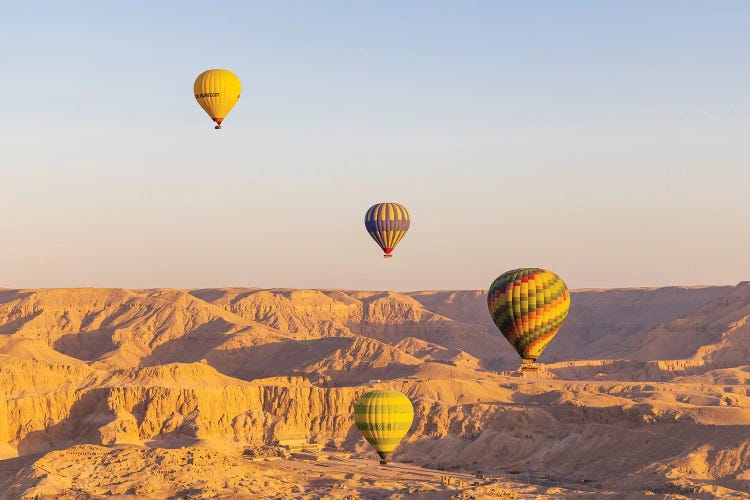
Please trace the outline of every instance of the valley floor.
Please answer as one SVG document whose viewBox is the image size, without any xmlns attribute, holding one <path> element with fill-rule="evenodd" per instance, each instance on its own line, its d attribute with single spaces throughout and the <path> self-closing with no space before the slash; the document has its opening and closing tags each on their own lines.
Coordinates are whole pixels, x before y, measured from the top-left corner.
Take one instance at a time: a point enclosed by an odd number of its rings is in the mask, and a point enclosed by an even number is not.
<svg viewBox="0 0 750 500">
<path fill-rule="evenodd" d="M 488 474 L 479 478 L 469 471 L 442 471 L 411 464 L 397 463 L 381 466 L 371 458 L 351 458 L 329 453 L 305 453 L 303 457 L 254 461 L 220 451 L 193 447 L 182 447 L 173 449 L 120 446 L 77 445 L 70 448 L 49 453 L 0 461 L 0 474 L 5 498 L 39 499 L 66 498 L 177 498 L 206 499 L 210 498 L 391 499 L 401 498 L 432 499 L 504 498 L 513 499 L 538 498 L 598 498 L 616 494 L 594 486 L 565 484 L 559 480 L 532 475 L 524 475 L 514 478 L 506 474 Z"/>
</svg>

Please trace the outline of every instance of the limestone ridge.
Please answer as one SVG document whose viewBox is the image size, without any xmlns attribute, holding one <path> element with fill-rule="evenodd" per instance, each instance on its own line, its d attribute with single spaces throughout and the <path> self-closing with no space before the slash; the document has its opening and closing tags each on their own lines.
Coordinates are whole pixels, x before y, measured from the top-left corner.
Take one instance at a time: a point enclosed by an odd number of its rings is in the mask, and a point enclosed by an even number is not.
<svg viewBox="0 0 750 500">
<path fill-rule="evenodd" d="M 544 471 L 548 474 L 581 475 L 605 483 L 613 470 L 645 485 L 695 481 L 709 473 L 727 488 L 747 492 L 750 442 L 750 367 L 750 289 L 743 283 L 736 287 L 709 287 L 574 291 L 568 321 L 540 361 L 545 365 L 538 378 L 519 377 L 517 354 L 493 331 L 482 291 L 455 291 L 398 293 L 330 290 L 242 289 L 170 290 L 73 289 L 0 290 L 0 455 L 12 457 L 65 449 L 75 444 L 132 445 L 166 448 L 181 445 L 215 446 L 218 441 L 237 447 L 269 444 L 285 436 L 302 436 L 364 454 L 370 453 L 353 427 L 351 415 L 355 399 L 370 386 L 392 387 L 410 396 L 416 413 L 412 432 L 395 456 L 431 465 L 459 464 Z"/>
</svg>

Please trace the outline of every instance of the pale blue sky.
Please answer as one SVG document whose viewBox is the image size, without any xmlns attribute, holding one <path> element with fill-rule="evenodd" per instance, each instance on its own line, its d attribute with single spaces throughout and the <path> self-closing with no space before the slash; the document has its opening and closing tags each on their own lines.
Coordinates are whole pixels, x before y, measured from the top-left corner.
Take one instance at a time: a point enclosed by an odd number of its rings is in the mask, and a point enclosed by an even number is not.
<svg viewBox="0 0 750 500">
<path fill-rule="evenodd" d="M 92 2 L 17 2 L 0 4 L 0 95 L 0 287 L 97 286 L 152 287 L 253 286 L 415 290 L 420 289 L 486 288 L 499 273 L 520 266 L 544 267 L 560 274 L 572 288 L 688 284 L 733 284 L 750 276 L 750 1 L 342 2 Z M 216 66 L 233 70 L 243 82 L 243 97 L 218 132 L 192 97 L 192 82 L 199 72 Z M 410 232 L 387 262 L 363 228 L 364 211 L 377 201 L 399 201 L 409 208 L 413 220 Z"/>
</svg>

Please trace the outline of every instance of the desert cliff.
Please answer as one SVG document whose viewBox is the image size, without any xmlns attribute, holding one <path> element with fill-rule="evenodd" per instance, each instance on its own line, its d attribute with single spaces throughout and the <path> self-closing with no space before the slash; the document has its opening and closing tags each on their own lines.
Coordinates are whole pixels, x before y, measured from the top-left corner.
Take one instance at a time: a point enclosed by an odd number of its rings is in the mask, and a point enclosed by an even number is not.
<svg viewBox="0 0 750 500">
<path fill-rule="evenodd" d="M 58 495 L 75 487 L 77 477 L 99 477 L 102 466 L 129 475 L 131 467 L 171 479 L 147 495 L 166 497 L 188 490 L 197 498 L 221 495 L 253 497 L 268 488 L 287 498 L 318 494 L 305 475 L 265 476 L 240 456 L 244 450 L 298 437 L 368 460 L 375 456 L 354 428 L 351 416 L 356 398 L 371 386 L 394 388 L 407 394 L 415 406 L 415 422 L 394 458 L 426 467 L 542 478 L 534 489 L 523 491 L 509 482 L 502 495 L 558 496 L 550 482 L 587 485 L 565 495 L 655 494 L 672 497 L 750 496 L 750 282 L 735 286 L 573 291 L 569 319 L 541 359 L 541 371 L 521 376 L 517 355 L 492 326 L 482 291 L 376 292 L 334 290 L 238 289 L 170 290 L 73 289 L 0 290 L 0 464 L 0 481 L 10 498 Z M 223 468 L 217 476 L 229 486 L 192 485 L 184 464 L 203 456 L 199 476 Z M 103 476 L 85 494 L 139 495 L 133 484 L 119 488 Z M 403 484 L 393 491 L 418 490 L 418 486 Z M 247 474 L 266 478 L 259 482 L 241 480 Z M 373 498 L 390 494 L 372 490 Z"/>
</svg>

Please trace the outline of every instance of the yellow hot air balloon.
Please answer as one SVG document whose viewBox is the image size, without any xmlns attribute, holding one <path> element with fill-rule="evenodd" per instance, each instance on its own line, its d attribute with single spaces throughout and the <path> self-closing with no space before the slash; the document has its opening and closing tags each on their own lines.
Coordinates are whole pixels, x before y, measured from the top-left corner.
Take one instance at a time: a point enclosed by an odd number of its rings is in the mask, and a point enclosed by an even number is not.
<svg viewBox="0 0 750 500">
<path fill-rule="evenodd" d="M 354 417 L 358 429 L 366 440 L 370 443 L 381 458 L 380 464 L 386 465 L 391 454 L 410 429 L 413 420 L 414 412 L 410 400 L 403 394 L 397 391 L 389 390 L 373 390 L 360 397 L 355 406 Z"/>
<path fill-rule="evenodd" d="M 198 103 L 216 123 L 215 129 L 221 129 L 221 124 L 231 110 L 240 98 L 241 90 L 241 85 L 240 81 L 236 75 L 230 71 L 223 69 L 212 69 L 203 72 L 196 79 L 194 83 L 194 94 Z"/>
</svg>

